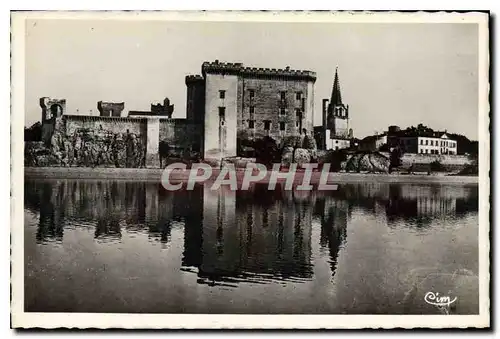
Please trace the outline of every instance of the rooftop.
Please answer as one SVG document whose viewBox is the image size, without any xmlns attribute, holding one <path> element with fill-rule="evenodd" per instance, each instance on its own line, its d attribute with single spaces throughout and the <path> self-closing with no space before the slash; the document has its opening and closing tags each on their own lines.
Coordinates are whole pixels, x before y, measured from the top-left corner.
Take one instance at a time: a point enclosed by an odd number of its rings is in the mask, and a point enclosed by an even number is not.
<svg viewBox="0 0 500 339">
<path fill-rule="evenodd" d="M 294 70 L 287 66 L 283 69 L 269 68 L 246 67 L 241 63 L 233 63 L 219 62 L 219 60 L 215 60 L 214 62 L 209 62 L 207 61 L 202 64 L 202 71 L 203 75 L 208 74 L 230 74 L 246 76 L 269 77 L 282 77 L 293 78 L 312 81 L 316 81 L 316 73 L 308 70 Z M 196 79 L 196 76 L 193 76 L 189 79 Z M 188 79 L 186 76 L 186 82 Z"/>
<path fill-rule="evenodd" d="M 396 135 L 402 137 L 419 137 L 438 138 L 442 138 L 444 134 L 448 134 L 447 132 L 433 131 L 434 132 L 428 131 L 414 131 L 402 130 L 392 135 Z"/>
</svg>

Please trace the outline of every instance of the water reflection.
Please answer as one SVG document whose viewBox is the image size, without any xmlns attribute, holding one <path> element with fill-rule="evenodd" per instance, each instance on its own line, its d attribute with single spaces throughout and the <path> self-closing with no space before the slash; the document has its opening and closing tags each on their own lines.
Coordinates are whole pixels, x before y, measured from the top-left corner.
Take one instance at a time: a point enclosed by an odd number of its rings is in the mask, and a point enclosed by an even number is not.
<svg viewBox="0 0 500 339">
<path fill-rule="evenodd" d="M 96 242 L 121 242 L 123 234 L 146 234 L 150 240 L 168 245 L 173 227 L 183 227 L 184 237 L 182 260 L 183 270 L 197 274 L 199 284 L 236 286 L 241 281 L 260 283 L 283 280 L 301 282 L 313 277 L 311 228 L 316 219 L 320 225 L 319 246 L 328 252 L 332 276 L 336 273 L 339 251 L 347 240 L 347 226 L 354 210 L 360 209 L 372 215 L 384 218 L 389 227 L 410 227 L 425 228 L 436 218 L 461 217 L 478 211 L 478 186 L 463 186 L 367 184 L 341 185 L 338 191 L 326 192 L 268 191 L 266 185 L 257 185 L 247 192 L 233 192 L 228 190 L 212 191 L 200 185 L 191 191 L 168 192 L 156 183 L 81 181 L 60 180 L 41 182 L 27 182 L 25 186 L 25 208 L 40 214 L 36 237 L 38 243 L 62 242 L 66 228 L 92 228 Z"/>
</svg>

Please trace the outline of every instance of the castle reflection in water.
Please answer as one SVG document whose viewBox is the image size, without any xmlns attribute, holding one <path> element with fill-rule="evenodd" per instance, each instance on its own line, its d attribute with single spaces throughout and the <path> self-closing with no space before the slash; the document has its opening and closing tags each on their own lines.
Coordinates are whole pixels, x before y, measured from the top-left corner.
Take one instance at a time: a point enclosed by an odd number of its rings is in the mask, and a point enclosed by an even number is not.
<svg viewBox="0 0 500 339">
<path fill-rule="evenodd" d="M 335 274 L 339 250 L 346 241 L 348 223 L 354 209 L 362 209 L 385 219 L 388 227 L 402 227 L 425 228 L 436 218 L 460 217 L 478 210 L 478 186 L 453 186 L 401 184 L 353 184 L 339 185 L 339 190 L 327 192 L 314 191 L 306 192 L 277 190 L 268 192 L 267 185 L 257 185 L 248 191 L 211 190 L 201 185 L 190 191 L 167 192 L 159 184 L 150 182 L 49 180 L 25 182 L 25 208 L 40 216 L 36 237 L 38 243 L 62 242 L 66 228 L 84 227 L 92 231 L 96 242 L 121 242 L 124 232 L 146 234 L 153 241 L 169 244 L 172 227 L 184 227 L 183 270 L 196 272 L 199 284 L 234 284 L 243 281 L 263 282 L 267 279 L 299 281 L 313 276 L 311 228 L 315 222 L 321 225 L 319 245 L 329 253 L 332 274 Z"/>
</svg>

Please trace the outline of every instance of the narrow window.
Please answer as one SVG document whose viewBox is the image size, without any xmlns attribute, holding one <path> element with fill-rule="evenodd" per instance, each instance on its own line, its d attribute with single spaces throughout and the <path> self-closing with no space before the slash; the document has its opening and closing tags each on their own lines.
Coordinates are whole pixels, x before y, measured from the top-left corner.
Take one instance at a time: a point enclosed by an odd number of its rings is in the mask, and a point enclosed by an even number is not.
<svg viewBox="0 0 500 339">
<path fill-rule="evenodd" d="M 253 99 L 255 95 L 255 91 L 252 89 L 249 90 L 249 95 L 250 99 Z"/>
<path fill-rule="evenodd" d="M 425 140 L 425 145 L 428 145 L 428 141 L 430 140 Z"/>
<path fill-rule="evenodd" d="M 301 100 L 302 98 L 302 92 L 297 92 L 296 95 L 296 100 Z"/>
<path fill-rule="evenodd" d="M 280 131 L 285 131 L 285 122 L 280 122 Z"/>
<path fill-rule="evenodd" d="M 265 120 L 264 123 L 264 129 L 266 130 L 270 130 L 270 128 L 271 122 L 269 120 Z"/>
<path fill-rule="evenodd" d="M 219 107 L 219 116 L 220 120 L 225 120 L 225 107 Z"/>
<path fill-rule="evenodd" d="M 285 108 L 281 108 L 280 110 L 280 114 L 283 115 L 287 114 L 286 113 Z"/>
<path fill-rule="evenodd" d="M 227 91 L 223 90 L 219 90 L 219 95 L 220 99 L 224 99 L 225 97 L 225 92 Z"/>
<path fill-rule="evenodd" d="M 250 120 L 249 119 L 248 124 L 249 129 L 254 129 L 254 120 Z"/>
<path fill-rule="evenodd" d="M 281 91 L 280 94 L 281 95 L 281 99 L 282 101 L 286 100 L 286 92 L 285 91 Z"/>
<path fill-rule="evenodd" d="M 423 141 L 424 140 L 420 139 L 420 145 L 423 145 Z"/>
<path fill-rule="evenodd" d="M 254 112 L 254 106 L 250 106 L 249 109 L 250 114 L 253 114 Z"/>
</svg>

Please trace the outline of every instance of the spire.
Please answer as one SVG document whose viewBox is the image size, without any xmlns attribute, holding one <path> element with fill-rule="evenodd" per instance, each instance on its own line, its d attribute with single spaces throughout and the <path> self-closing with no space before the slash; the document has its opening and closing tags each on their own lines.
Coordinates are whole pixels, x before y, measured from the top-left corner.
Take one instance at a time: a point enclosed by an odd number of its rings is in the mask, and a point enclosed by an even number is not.
<svg viewBox="0 0 500 339">
<path fill-rule="evenodd" d="M 339 80 L 338 73 L 338 67 L 336 67 L 334 82 L 331 96 L 330 103 L 333 105 L 341 105 L 342 103 L 341 93 Z"/>
</svg>

